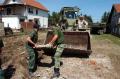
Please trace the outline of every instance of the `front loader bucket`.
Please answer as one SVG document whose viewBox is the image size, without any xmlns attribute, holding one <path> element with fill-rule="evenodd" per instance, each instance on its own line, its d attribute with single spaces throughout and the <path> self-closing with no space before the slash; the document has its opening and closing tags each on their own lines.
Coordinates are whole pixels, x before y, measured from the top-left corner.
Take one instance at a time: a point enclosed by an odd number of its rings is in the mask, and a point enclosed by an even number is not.
<svg viewBox="0 0 120 79">
<path fill-rule="evenodd" d="M 63 32 L 64 34 L 64 44 L 66 45 L 63 53 L 67 53 L 65 52 L 72 53 L 80 53 L 84 54 L 85 53 L 89 55 L 90 55 L 91 51 L 92 53 L 91 49 L 90 36 L 88 32 L 73 31 L 69 31 L 67 32 Z M 53 31 L 48 31 L 47 36 L 45 42 L 46 45 L 51 39 L 53 37 L 52 32 Z M 45 52 L 52 52 L 52 49 L 46 49 Z"/>
</svg>

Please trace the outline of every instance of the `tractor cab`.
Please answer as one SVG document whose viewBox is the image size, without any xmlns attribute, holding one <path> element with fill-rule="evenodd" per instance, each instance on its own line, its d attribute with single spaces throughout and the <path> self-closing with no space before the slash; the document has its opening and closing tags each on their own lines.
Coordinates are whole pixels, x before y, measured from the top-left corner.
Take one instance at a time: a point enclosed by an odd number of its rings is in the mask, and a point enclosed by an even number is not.
<svg viewBox="0 0 120 79">
<path fill-rule="evenodd" d="M 78 14 L 80 9 L 76 7 L 63 7 L 60 12 L 60 23 L 61 27 L 64 27 L 64 29 L 68 29 L 69 27 L 73 27 L 74 25 L 74 24 L 78 18 Z"/>
</svg>

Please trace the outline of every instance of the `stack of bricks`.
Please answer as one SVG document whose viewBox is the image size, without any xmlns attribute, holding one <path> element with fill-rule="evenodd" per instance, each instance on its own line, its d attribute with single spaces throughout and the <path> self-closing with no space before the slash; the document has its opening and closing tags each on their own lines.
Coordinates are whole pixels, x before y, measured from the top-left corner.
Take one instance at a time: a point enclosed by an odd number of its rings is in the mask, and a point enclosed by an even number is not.
<svg viewBox="0 0 120 79">
<path fill-rule="evenodd" d="M 5 35 L 4 28 L 4 23 L 0 23 L 0 36 L 4 36 Z"/>
</svg>

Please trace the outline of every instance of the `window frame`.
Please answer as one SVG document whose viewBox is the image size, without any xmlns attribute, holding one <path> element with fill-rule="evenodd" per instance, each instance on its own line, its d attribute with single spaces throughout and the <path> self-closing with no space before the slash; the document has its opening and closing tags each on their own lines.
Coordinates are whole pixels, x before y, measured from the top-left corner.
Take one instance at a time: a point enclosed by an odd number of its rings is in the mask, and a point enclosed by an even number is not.
<svg viewBox="0 0 120 79">
<path fill-rule="evenodd" d="M 36 10 L 36 14 L 37 16 L 39 12 L 37 8 Z"/>
<path fill-rule="evenodd" d="M 28 13 L 33 14 L 34 13 L 33 8 L 29 7 L 28 9 Z"/>
</svg>

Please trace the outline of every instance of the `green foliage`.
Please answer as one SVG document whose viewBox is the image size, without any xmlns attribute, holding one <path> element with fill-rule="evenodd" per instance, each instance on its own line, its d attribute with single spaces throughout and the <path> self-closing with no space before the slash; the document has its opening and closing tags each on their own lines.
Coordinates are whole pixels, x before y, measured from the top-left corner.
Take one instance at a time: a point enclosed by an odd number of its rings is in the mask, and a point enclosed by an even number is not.
<svg viewBox="0 0 120 79">
<path fill-rule="evenodd" d="M 107 23 L 109 16 L 110 12 L 104 12 L 103 16 L 102 14 L 101 22 L 103 23 Z"/>
<path fill-rule="evenodd" d="M 93 23 L 92 17 L 85 14 L 84 16 L 85 18 L 88 22 L 89 23 Z"/>
<path fill-rule="evenodd" d="M 48 18 L 49 24 L 49 25 L 56 24 L 60 22 L 60 13 L 58 12 L 54 12 L 50 15 L 49 13 L 49 20 Z M 92 17 L 87 15 L 84 15 L 86 21 L 87 19 L 88 23 L 93 23 Z"/>
<path fill-rule="evenodd" d="M 49 16 L 49 24 L 52 24 L 50 25 L 55 24 L 59 23 L 60 14 L 56 12 L 54 12 L 50 15 Z"/>
</svg>

